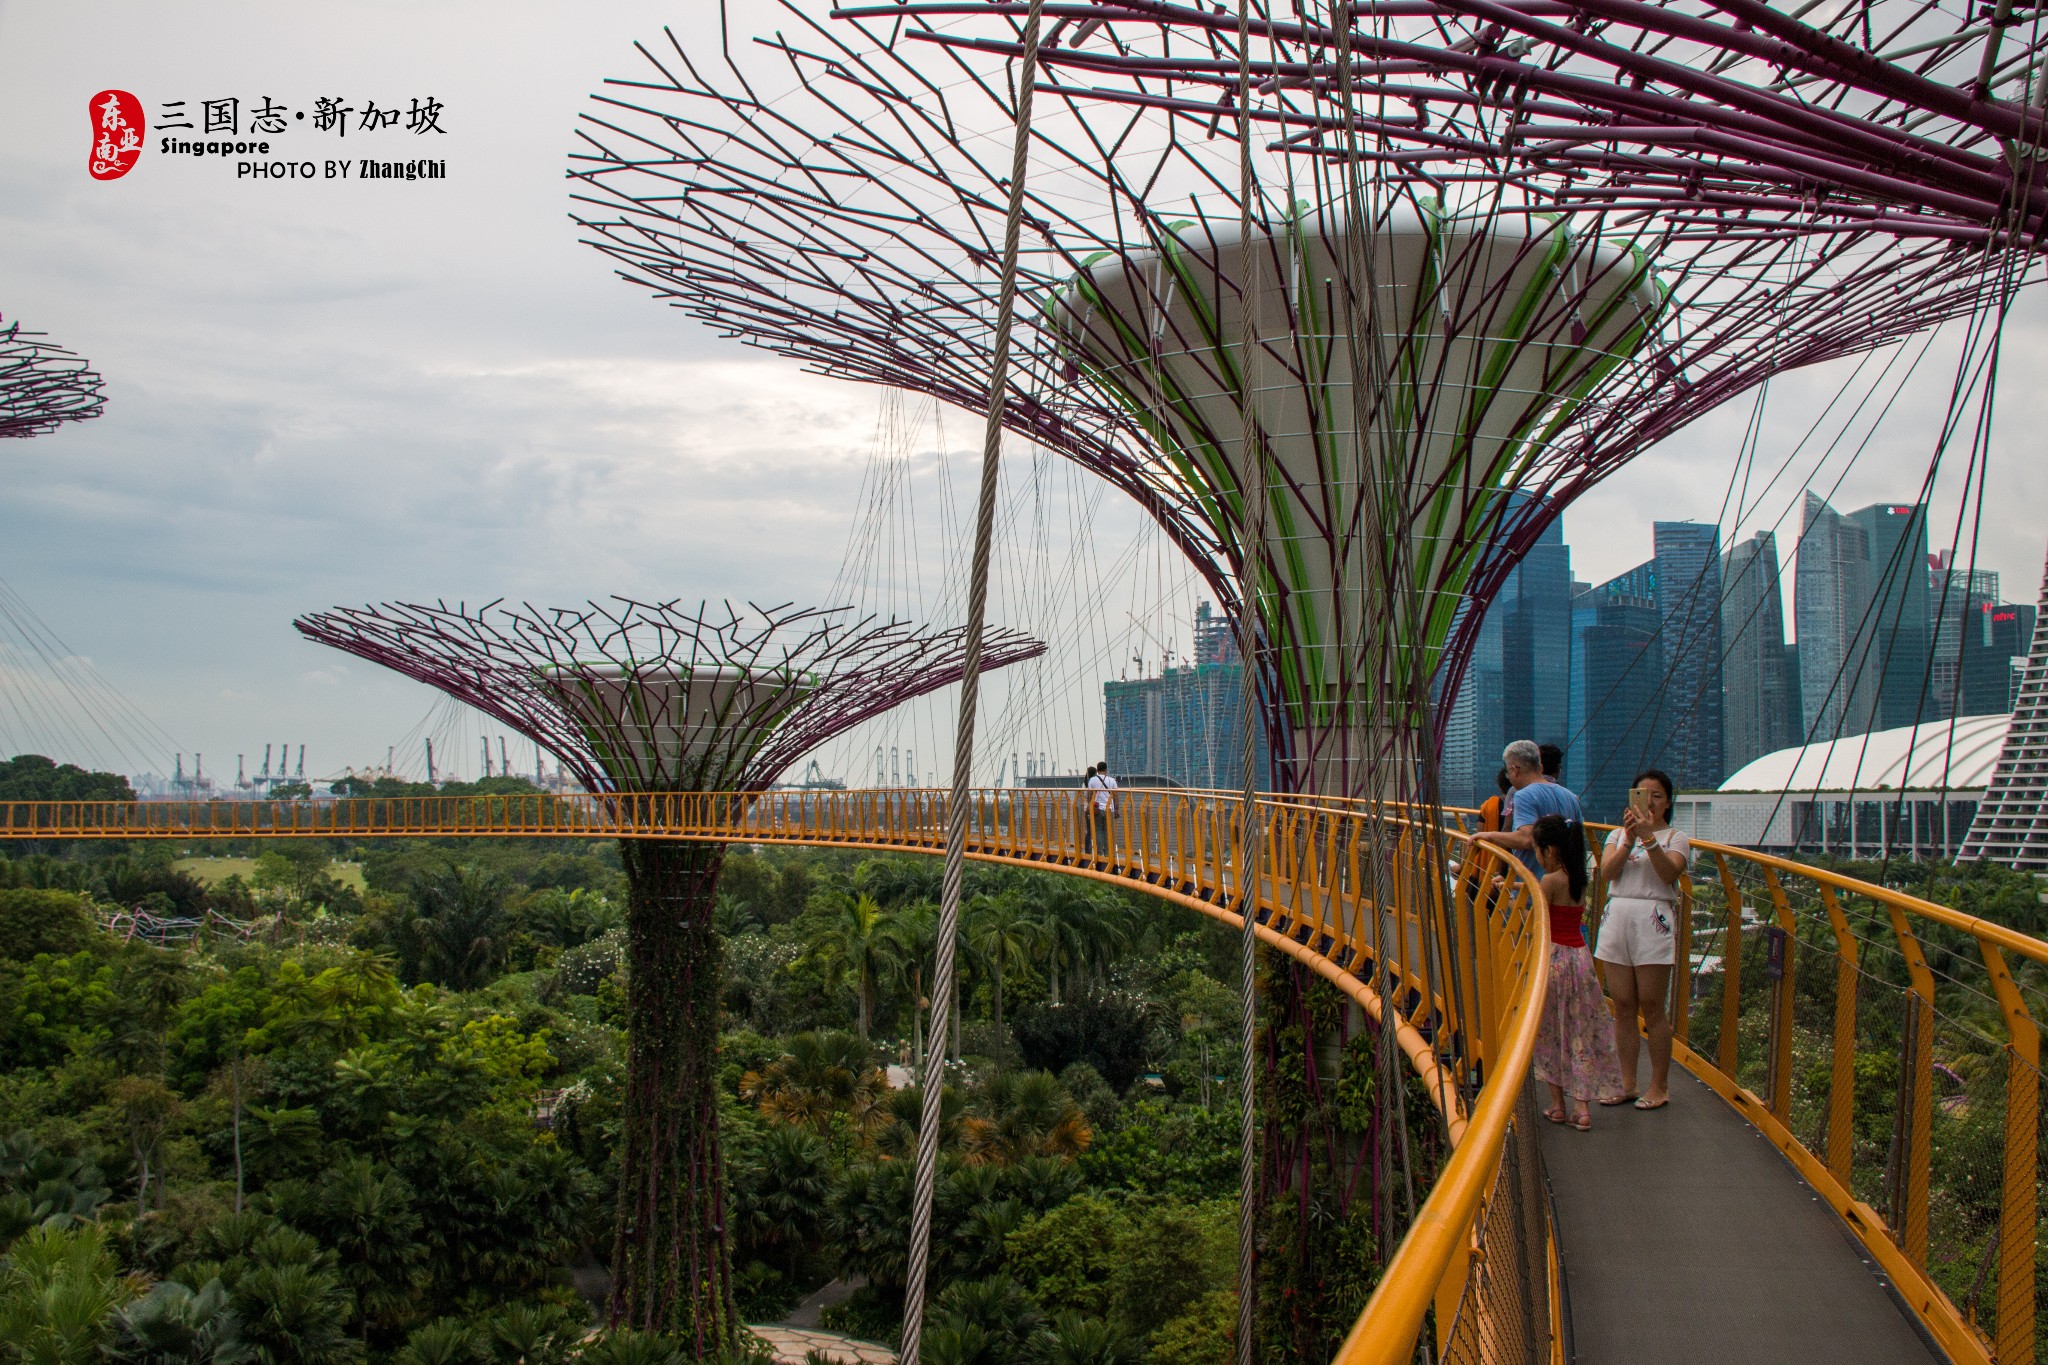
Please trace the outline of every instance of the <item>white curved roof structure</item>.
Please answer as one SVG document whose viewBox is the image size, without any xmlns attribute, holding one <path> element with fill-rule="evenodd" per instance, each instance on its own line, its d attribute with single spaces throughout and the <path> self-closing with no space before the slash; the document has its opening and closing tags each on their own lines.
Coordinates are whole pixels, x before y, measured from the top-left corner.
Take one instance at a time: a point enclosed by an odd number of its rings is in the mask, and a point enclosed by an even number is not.
<svg viewBox="0 0 2048 1365">
<path fill-rule="evenodd" d="M 1831 792 L 1901 790 L 1962 792 L 1986 789 L 2012 717 L 2007 713 L 1964 717 L 1838 738 L 1828 743 L 1784 749 L 1759 757 L 1729 776 L 1718 789 L 1724 792 Z"/>
</svg>

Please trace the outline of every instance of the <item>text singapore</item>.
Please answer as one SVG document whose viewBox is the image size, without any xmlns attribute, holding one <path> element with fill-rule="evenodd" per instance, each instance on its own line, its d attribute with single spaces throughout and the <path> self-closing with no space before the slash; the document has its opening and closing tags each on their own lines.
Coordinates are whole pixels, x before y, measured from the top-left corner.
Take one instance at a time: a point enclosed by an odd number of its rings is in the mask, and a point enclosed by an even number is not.
<svg viewBox="0 0 2048 1365">
<path fill-rule="evenodd" d="M 270 150 L 269 141 L 199 141 L 162 137 L 160 141 L 160 155 L 229 156 L 268 155 Z"/>
</svg>

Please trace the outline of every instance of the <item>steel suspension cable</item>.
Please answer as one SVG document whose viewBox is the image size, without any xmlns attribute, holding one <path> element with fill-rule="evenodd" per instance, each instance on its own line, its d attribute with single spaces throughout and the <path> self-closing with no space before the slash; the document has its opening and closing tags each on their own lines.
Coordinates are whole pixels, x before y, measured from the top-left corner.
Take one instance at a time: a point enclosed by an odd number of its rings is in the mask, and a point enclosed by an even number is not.
<svg viewBox="0 0 2048 1365">
<path fill-rule="evenodd" d="M 1255 191 L 1250 122 L 1249 0 L 1238 0 L 1238 46 L 1237 129 L 1239 149 L 1240 249 L 1239 363 L 1241 468 L 1252 472 L 1247 487 L 1241 490 L 1247 517 L 1242 561 L 1249 581 L 1241 582 L 1238 627 L 1241 674 L 1241 717 L 1242 784 L 1238 821 L 1241 832 L 1236 905 L 1241 918 L 1239 965 L 1240 1029 L 1240 1179 L 1237 1365 L 1253 1365 L 1255 1353 L 1256 1280 L 1255 1243 L 1260 1185 L 1256 1092 L 1256 920 L 1262 840 L 1257 808 L 1259 708 L 1257 670 L 1257 609 L 1266 506 L 1265 456 L 1259 429 L 1253 373 L 1257 342 L 1255 321 L 1257 254 L 1253 240 L 1253 198 Z"/>
<path fill-rule="evenodd" d="M 1030 134 L 1031 109 L 1043 0 L 1030 0 L 1017 79 L 1013 151 L 990 370 L 983 453 L 970 572 L 967 629 L 946 836 L 933 983 L 934 1016 L 922 1085 L 901 1355 L 902 1365 L 918 1365 L 929 1267 L 931 1224 L 940 1131 L 948 1025 L 945 1006 L 952 990 L 963 883 L 979 674 L 983 645 L 1022 216 Z"/>
</svg>

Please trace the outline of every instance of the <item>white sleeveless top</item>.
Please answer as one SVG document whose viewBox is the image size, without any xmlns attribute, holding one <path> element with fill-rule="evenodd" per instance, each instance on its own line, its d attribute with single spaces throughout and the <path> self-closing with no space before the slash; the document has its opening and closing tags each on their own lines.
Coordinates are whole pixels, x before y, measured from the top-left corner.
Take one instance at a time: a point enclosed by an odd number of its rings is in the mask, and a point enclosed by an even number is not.
<svg viewBox="0 0 2048 1365">
<path fill-rule="evenodd" d="M 1609 883 L 1608 896 L 1660 901 L 1675 904 L 1679 895 L 1676 883 L 1666 883 L 1651 864 L 1645 849 L 1639 845 L 1632 847 L 1619 873 Z M 1690 860 L 1690 843 L 1688 837 L 1674 828 L 1667 828 L 1651 836 L 1661 849 L 1679 858 L 1682 866 Z M 1612 852 L 1627 837 L 1624 831 L 1616 830 L 1607 837 L 1606 849 Z"/>
</svg>

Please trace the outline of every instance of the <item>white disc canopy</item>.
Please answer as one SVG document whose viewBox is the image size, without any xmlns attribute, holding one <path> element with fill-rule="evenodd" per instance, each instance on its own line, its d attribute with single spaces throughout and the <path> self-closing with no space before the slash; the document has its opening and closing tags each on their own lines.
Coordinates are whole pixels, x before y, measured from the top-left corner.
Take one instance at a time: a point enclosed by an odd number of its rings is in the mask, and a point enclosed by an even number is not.
<svg viewBox="0 0 2048 1365">
<path fill-rule="evenodd" d="M 818 675 L 794 668 L 675 663 L 664 662 L 637 669 L 609 662 L 554 670 L 543 678 L 582 731 L 594 757 L 620 790 L 647 791 L 717 790 L 737 782 L 749 761 L 787 716 L 819 687 Z"/>
<path fill-rule="evenodd" d="M 1299 784 L 1335 794 L 1360 790 L 1358 764 L 1393 730 L 1418 725 L 1407 698 L 1423 698 L 1479 557 L 1530 474 L 1551 462 L 1560 432 L 1583 436 L 1587 402 L 1653 331 L 1662 295 L 1641 253 L 1601 245 L 1552 221 L 1469 223 L 1428 214 L 1391 219 L 1359 234 L 1298 219 L 1253 240 L 1253 350 L 1241 356 L 1244 251 L 1236 236 L 1185 223 L 1161 252 L 1108 259 L 1078 276 L 1054 306 L 1073 361 L 1121 396 L 1172 478 L 1197 498 L 1255 601 L 1284 706 Z M 1261 484 L 1268 490 L 1263 530 L 1253 547 L 1242 489 Z M 1244 448 L 1242 408 L 1249 397 L 1265 454 L 1262 471 Z"/>
</svg>

